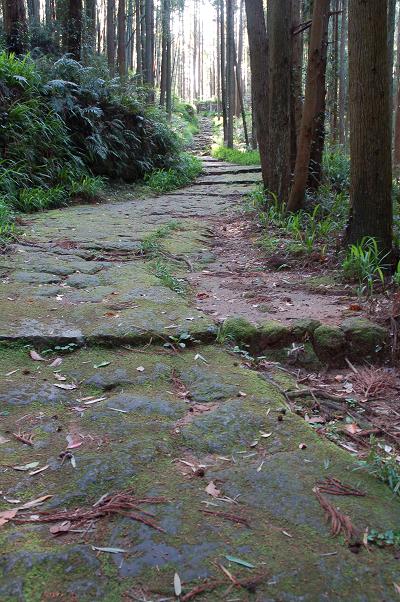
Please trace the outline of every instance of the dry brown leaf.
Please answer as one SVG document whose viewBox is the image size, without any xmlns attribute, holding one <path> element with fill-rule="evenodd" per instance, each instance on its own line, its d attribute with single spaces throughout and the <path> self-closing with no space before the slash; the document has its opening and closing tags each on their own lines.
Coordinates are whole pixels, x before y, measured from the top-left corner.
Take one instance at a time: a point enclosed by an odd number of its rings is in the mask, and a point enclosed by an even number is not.
<svg viewBox="0 0 400 602">
<path fill-rule="evenodd" d="M 0 526 L 1 526 L 7 523 L 10 519 L 14 518 L 18 511 L 18 509 L 11 509 L 13 510 L 8 510 L 0 512 Z"/>
<path fill-rule="evenodd" d="M 345 429 L 346 431 L 352 434 L 355 434 L 361 431 L 357 424 L 353 423 L 345 425 Z"/>
<path fill-rule="evenodd" d="M 213 481 L 211 481 L 207 486 L 205 490 L 209 495 L 215 498 L 216 498 L 220 497 L 221 493 L 221 492 L 215 485 Z"/>
<path fill-rule="evenodd" d="M 29 353 L 30 356 L 32 360 L 37 361 L 46 361 L 45 358 L 44 358 L 34 350 L 31 350 Z"/>
<path fill-rule="evenodd" d="M 68 390 L 73 390 L 77 388 L 77 385 L 73 384 L 61 383 L 53 383 L 53 387 L 54 386 L 61 389 Z"/>
<path fill-rule="evenodd" d="M 63 361 L 63 359 L 59 357 L 58 357 L 53 360 L 53 361 L 50 365 L 50 367 L 54 368 L 60 366 Z"/>
</svg>

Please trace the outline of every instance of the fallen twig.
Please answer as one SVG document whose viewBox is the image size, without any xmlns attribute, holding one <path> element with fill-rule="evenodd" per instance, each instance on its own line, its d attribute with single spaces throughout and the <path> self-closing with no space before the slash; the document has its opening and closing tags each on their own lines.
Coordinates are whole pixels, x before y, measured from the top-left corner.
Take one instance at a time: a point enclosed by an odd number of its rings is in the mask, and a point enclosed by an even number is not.
<svg viewBox="0 0 400 602">
<path fill-rule="evenodd" d="M 327 522 L 330 522 L 331 528 L 331 534 L 335 537 L 343 533 L 347 541 L 350 541 L 357 538 L 358 533 L 351 521 L 348 515 L 345 515 L 332 505 L 321 493 L 317 485 L 313 490 L 313 491 L 325 513 Z"/>
<path fill-rule="evenodd" d="M 68 510 L 62 511 L 36 511 L 33 519 L 31 514 L 21 514 L 11 520 L 17 524 L 35 522 L 47 523 L 68 521 L 74 529 L 78 526 L 83 527 L 89 522 L 98 519 L 117 514 L 129 517 L 133 520 L 143 523 L 161 532 L 166 533 L 155 521 L 145 518 L 148 516 L 152 517 L 152 514 L 139 507 L 143 504 L 157 504 L 166 503 L 166 498 L 135 498 L 130 490 L 113 495 L 108 495 L 104 499 L 100 499 L 96 506 L 88 509 L 79 508 L 72 511 Z M 64 533 L 69 531 L 69 529 L 64 529 L 58 533 Z M 138 511 L 142 514 L 135 512 L 130 512 L 134 510 Z"/>
<path fill-rule="evenodd" d="M 188 602 L 198 596 L 206 592 L 214 591 L 217 588 L 227 584 L 227 581 L 216 580 L 212 581 L 206 582 L 197 586 L 180 598 L 181 602 Z M 246 589 L 249 591 L 254 592 L 257 586 L 266 580 L 266 574 L 256 575 L 250 578 L 244 579 L 235 579 L 235 583 L 231 582 L 229 590 L 237 587 L 238 588 Z"/>
<path fill-rule="evenodd" d="M 12 433 L 13 437 L 24 444 L 31 446 L 33 446 L 33 441 L 34 435 L 31 433 L 27 433 L 19 431 L 16 433 Z"/>
<path fill-rule="evenodd" d="M 318 490 L 323 493 L 334 495 L 355 496 L 363 497 L 367 494 L 346 484 L 341 483 L 338 479 L 331 477 L 327 477 L 324 481 L 317 483 Z"/>
<path fill-rule="evenodd" d="M 205 514 L 213 515 L 231 521 L 235 523 L 241 524 L 249 528 L 250 528 L 250 524 L 248 520 L 247 519 L 234 514 L 227 513 L 218 511 L 214 511 L 206 509 L 199 510 Z"/>
</svg>

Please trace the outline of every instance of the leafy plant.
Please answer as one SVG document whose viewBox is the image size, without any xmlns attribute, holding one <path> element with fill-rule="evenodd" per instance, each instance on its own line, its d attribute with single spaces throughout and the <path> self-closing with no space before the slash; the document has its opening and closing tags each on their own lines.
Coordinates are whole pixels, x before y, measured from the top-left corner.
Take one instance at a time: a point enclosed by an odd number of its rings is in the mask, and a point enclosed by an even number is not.
<svg viewBox="0 0 400 602">
<path fill-rule="evenodd" d="M 393 276 L 393 281 L 396 286 L 400 287 L 400 260 L 397 265 L 396 270 Z"/>
<path fill-rule="evenodd" d="M 359 244 L 354 244 L 350 246 L 345 259 L 342 265 L 346 278 L 358 281 L 361 293 L 365 291 L 372 296 L 375 284 L 380 282 L 383 286 L 385 282 L 384 270 L 386 266 L 384 262 L 387 256 L 382 254 L 379 249 L 376 239 L 369 237 L 364 237 Z"/>
<path fill-rule="evenodd" d="M 391 490 L 395 495 L 400 496 L 400 467 L 395 457 L 391 455 L 383 456 L 378 447 L 373 439 L 371 437 L 371 451 L 366 459 L 367 460 L 359 461 L 359 466 L 366 469 L 369 473 L 374 475 L 380 480 L 387 484 Z"/>
<path fill-rule="evenodd" d="M 230 149 L 223 146 L 217 146 L 212 148 L 212 156 L 223 161 L 228 162 L 235 163 L 241 165 L 249 166 L 254 165 L 260 165 L 260 155 L 258 151 L 254 150 L 250 150 Z"/>
<path fill-rule="evenodd" d="M 180 295 L 184 295 L 186 292 L 186 286 L 184 282 L 177 278 L 172 274 L 168 265 L 164 260 L 157 259 L 153 265 L 152 270 L 155 276 L 160 279 L 163 285 L 168 288 Z"/>
<path fill-rule="evenodd" d="M 398 548 L 400 547 L 400 531 L 395 531 L 391 529 L 384 532 L 380 532 L 372 528 L 368 535 L 368 542 L 376 545 L 380 547 L 391 546 Z"/>
<path fill-rule="evenodd" d="M 156 170 L 146 177 L 145 180 L 147 186 L 157 193 L 163 193 L 180 188 L 189 184 L 201 173 L 202 167 L 201 161 L 197 158 L 187 153 L 182 153 L 177 161 L 168 169 Z"/>
</svg>

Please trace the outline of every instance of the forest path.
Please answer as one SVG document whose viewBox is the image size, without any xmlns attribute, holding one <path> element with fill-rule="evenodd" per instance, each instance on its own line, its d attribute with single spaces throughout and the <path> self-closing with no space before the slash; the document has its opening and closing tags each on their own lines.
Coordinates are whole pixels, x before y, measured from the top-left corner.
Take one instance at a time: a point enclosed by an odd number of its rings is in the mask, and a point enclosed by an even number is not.
<svg viewBox="0 0 400 602">
<path fill-rule="evenodd" d="M 344 537 L 332 538 L 313 488 L 330 475 L 362 490 L 367 496 L 325 497 L 349 517 L 358 530 L 357 542 L 367 527 L 383 531 L 399 527 L 399 503 L 385 486 L 362 471 L 354 472 L 356 458 L 319 436 L 311 426 L 289 410 L 280 389 L 296 386 L 290 376 L 272 365 L 261 375 L 215 341 L 217 330 L 213 317 L 199 309 L 201 298 L 184 288 L 192 264 L 196 275 L 213 268 L 216 220 L 225 220 L 258 178 L 260 173 L 205 158 L 205 173 L 189 188 L 156 198 L 135 199 L 128 188 L 116 193 L 119 198 L 100 205 L 72 207 L 31 217 L 11 255 L 1 258 L 0 392 L 1 412 L 0 443 L 1 498 L 0 513 L 0 601 L 42 602 L 52 599 L 81 602 L 174 599 L 174 574 L 178 573 L 185 594 L 205 584 L 206 588 L 199 600 L 313 601 L 318 600 L 395 601 L 399 562 L 386 550 L 368 551 L 358 544 L 346 545 Z M 16 509 L 32 501 L 28 523 L 14 522 L 25 513 Z M 40 508 L 54 514 L 54 523 L 41 522 Z M 90 513 L 78 521 L 74 510 L 79 507 Z M 132 497 L 108 499 L 126 489 Z M 132 505 L 128 515 L 117 514 Z"/>
</svg>

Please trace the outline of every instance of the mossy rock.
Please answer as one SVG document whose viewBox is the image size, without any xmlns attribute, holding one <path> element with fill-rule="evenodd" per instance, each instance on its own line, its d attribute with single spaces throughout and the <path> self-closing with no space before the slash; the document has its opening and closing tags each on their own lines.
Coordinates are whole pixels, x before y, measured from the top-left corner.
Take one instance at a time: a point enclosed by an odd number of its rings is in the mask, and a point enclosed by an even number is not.
<svg viewBox="0 0 400 602">
<path fill-rule="evenodd" d="M 315 319 L 309 318 L 306 318 L 297 320 L 292 323 L 292 333 L 296 341 L 304 340 L 307 336 L 312 335 L 319 326 L 321 326 L 321 322 Z"/>
<path fill-rule="evenodd" d="M 258 339 L 257 345 L 261 350 L 271 346 L 286 345 L 291 341 L 292 337 L 291 329 L 276 321 L 267 321 L 261 325 L 258 331 L 259 341 Z"/>
<path fill-rule="evenodd" d="M 344 333 L 338 326 L 322 325 L 314 330 L 313 340 L 314 348 L 317 355 L 321 361 L 331 364 L 340 364 L 343 360 L 345 354 L 346 344 L 346 338 Z"/>
<path fill-rule="evenodd" d="M 232 317 L 225 320 L 222 326 L 221 333 L 223 339 L 227 339 L 241 344 L 242 343 L 249 344 L 253 343 L 257 336 L 257 327 L 241 317 Z"/>
<path fill-rule="evenodd" d="M 345 334 L 349 351 L 349 355 L 354 359 L 365 358 L 375 356 L 383 351 L 386 346 L 388 338 L 388 333 L 386 329 L 364 318 L 350 318 L 341 323 L 341 328 Z"/>
</svg>

